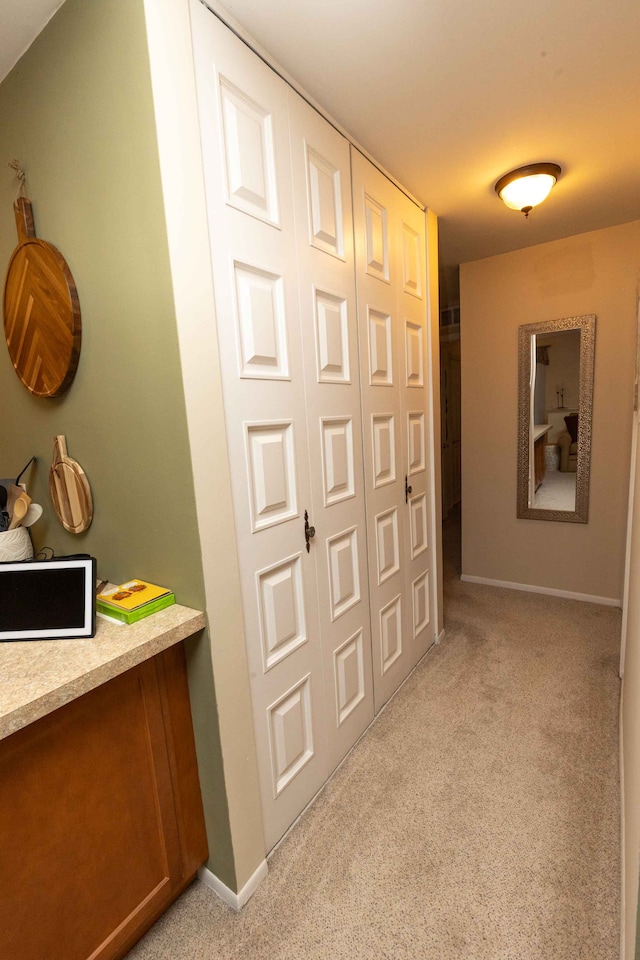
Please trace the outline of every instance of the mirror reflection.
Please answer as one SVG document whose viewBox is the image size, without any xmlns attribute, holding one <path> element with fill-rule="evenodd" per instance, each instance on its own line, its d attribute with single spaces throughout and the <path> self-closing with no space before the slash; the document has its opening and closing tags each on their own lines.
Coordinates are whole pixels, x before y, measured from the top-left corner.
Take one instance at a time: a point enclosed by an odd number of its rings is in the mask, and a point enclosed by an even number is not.
<svg viewBox="0 0 640 960">
<path fill-rule="evenodd" d="M 592 404 L 595 316 L 586 316 L 521 326 L 519 332 L 519 404 L 518 517 L 527 518 L 587 522 Z"/>
<path fill-rule="evenodd" d="M 536 508 L 566 511 L 575 511 L 579 408 L 580 329 L 572 330 L 532 336 L 532 349 L 535 353 L 535 364 L 533 368 L 533 414 L 534 472 L 530 505 Z"/>
</svg>

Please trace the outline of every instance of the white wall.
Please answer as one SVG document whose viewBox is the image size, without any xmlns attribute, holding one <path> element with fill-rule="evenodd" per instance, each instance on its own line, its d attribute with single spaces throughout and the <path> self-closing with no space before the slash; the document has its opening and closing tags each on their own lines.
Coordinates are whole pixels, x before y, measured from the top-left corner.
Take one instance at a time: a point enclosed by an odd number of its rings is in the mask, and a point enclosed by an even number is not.
<svg viewBox="0 0 640 960">
<path fill-rule="evenodd" d="M 621 761 L 623 794 L 622 798 L 623 834 L 623 955 L 629 960 L 633 959 L 636 934 L 636 907 L 638 895 L 638 877 L 640 865 L 640 457 L 636 456 L 635 471 L 635 494 L 631 520 L 630 541 L 628 598 L 626 607 L 627 621 L 621 712 Z"/>
<path fill-rule="evenodd" d="M 462 574 L 549 588 L 622 601 L 636 336 L 636 289 L 640 272 L 640 220 L 625 224 L 461 265 L 462 424 L 463 488 L 462 511 Z M 590 508 L 588 525 L 516 519 L 518 325 L 586 314 L 597 314 Z"/>
</svg>

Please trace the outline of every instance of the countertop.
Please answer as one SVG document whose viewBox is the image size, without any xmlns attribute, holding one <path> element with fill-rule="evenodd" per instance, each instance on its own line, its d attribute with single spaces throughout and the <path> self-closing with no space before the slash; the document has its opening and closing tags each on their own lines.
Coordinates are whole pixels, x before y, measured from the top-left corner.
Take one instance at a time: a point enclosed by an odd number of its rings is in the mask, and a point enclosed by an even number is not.
<svg viewBox="0 0 640 960">
<path fill-rule="evenodd" d="M 547 432 L 551 429 L 552 424 L 537 424 L 533 426 L 533 441 L 536 441 Z"/>
<path fill-rule="evenodd" d="M 97 635 L 91 639 L 49 640 L 10 642 L 0 642 L 0 739 L 5 738 L 30 723 L 197 632 L 206 625 L 203 612 L 175 604 L 131 625 L 120 625 L 97 618 Z"/>
</svg>

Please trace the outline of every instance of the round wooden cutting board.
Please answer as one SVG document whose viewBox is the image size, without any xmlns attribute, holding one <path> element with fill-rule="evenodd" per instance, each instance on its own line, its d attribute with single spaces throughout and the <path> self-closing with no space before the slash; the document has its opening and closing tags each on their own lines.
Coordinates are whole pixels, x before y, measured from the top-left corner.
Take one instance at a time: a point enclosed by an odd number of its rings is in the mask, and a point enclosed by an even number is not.
<svg viewBox="0 0 640 960">
<path fill-rule="evenodd" d="M 14 368 L 25 387 L 35 396 L 47 398 L 57 397 L 66 391 L 72 382 L 78 365 L 81 342 L 81 319 L 78 295 L 72 275 L 64 258 L 53 245 L 36 237 L 31 202 L 21 196 L 14 204 L 19 243 L 10 259 L 5 280 L 3 303 L 5 337 Z"/>
<path fill-rule="evenodd" d="M 54 510 L 65 529 L 72 533 L 81 533 L 89 527 L 93 518 L 93 506 L 91 490 L 86 476 L 81 466 L 67 455 L 66 441 L 64 435 L 55 436 L 53 459 L 49 477 L 49 491 Z"/>
</svg>

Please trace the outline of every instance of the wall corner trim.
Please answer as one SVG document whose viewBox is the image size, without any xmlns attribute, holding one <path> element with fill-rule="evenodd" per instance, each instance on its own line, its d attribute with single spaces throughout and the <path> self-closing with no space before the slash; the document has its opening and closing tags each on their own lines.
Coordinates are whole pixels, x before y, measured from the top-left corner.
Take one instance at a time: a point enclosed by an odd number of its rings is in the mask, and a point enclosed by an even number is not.
<svg viewBox="0 0 640 960">
<path fill-rule="evenodd" d="M 245 885 L 236 893 L 223 883 L 218 877 L 205 867 L 201 867 L 198 871 L 198 878 L 233 910 L 238 911 L 247 903 L 268 874 L 268 866 L 265 858 L 259 865 Z"/>
<path fill-rule="evenodd" d="M 543 586 L 491 579 L 472 575 L 462 574 L 460 579 L 465 582 L 481 584 L 522 591 L 542 594 L 610 606 L 622 607 L 622 600 L 618 598 L 610 598 L 551 588 Z"/>
<path fill-rule="evenodd" d="M 444 641 L 446 637 L 446 631 L 444 627 L 440 632 L 440 633 L 436 635 L 435 642 L 436 645 L 439 645 L 444 642 Z"/>
</svg>

